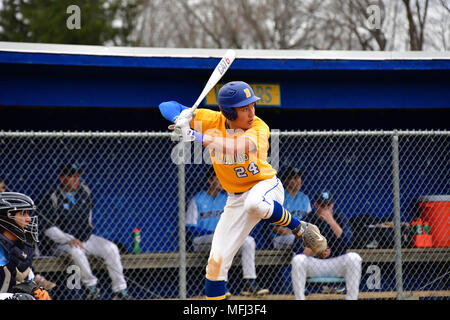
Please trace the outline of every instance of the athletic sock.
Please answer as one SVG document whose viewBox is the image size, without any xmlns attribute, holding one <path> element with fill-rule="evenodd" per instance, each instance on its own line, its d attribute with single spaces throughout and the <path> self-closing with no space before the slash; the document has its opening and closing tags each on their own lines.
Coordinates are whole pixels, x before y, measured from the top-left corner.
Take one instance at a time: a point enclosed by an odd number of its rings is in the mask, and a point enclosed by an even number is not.
<svg viewBox="0 0 450 320">
<path fill-rule="evenodd" d="M 296 228 L 300 223 L 300 220 L 295 217 L 279 203 L 276 201 L 272 201 L 274 202 L 274 206 L 272 214 L 267 220 L 268 220 L 268 222 L 288 228 L 292 230 Z"/>
<path fill-rule="evenodd" d="M 212 281 L 208 279 L 205 279 L 205 290 L 206 300 L 224 300 L 226 297 L 226 282 L 224 281 Z"/>
</svg>

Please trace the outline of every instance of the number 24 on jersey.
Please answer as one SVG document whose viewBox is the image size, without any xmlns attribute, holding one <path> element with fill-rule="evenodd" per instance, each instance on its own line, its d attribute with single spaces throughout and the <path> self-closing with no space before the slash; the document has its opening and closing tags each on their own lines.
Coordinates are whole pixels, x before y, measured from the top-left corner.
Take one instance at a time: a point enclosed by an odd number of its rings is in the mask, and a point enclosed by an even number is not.
<svg viewBox="0 0 450 320">
<path fill-rule="evenodd" d="M 248 175 L 247 171 L 253 174 L 254 175 L 258 174 L 260 172 L 257 166 L 254 162 L 250 162 L 249 166 L 248 166 L 247 170 L 243 166 L 235 167 L 234 169 L 238 178 L 243 178 L 248 177 Z"/>
</svg>

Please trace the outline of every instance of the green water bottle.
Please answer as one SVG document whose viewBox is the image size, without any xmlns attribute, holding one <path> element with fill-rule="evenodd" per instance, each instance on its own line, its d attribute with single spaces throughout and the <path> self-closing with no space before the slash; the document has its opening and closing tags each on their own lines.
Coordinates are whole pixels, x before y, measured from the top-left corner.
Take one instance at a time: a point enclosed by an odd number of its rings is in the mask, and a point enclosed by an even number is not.
<svg viewBox="0 0 450 320">
<path fill-rule="evenodd" d="M 140 254 L 141 252 L 140 242 L 141 242 L 140 230 L 137 228 L 136 227 L 133 231 L 132 236 L 133 241 L 132 244 L 132 253 L 135 254 Z"/>
<path fill-rule="evenodd" d="M 429 223 L 425 221 L 423 225 L 424 233 L 428 235 L 430 234 L 430 228 Z"/>
<path fill-rule="evenodd" d="M 423 229 L 422 220 L 423 219 L 419 218 L 416 223 L 416 235 L 422 235 L 423 233 Z"/>
</svg>

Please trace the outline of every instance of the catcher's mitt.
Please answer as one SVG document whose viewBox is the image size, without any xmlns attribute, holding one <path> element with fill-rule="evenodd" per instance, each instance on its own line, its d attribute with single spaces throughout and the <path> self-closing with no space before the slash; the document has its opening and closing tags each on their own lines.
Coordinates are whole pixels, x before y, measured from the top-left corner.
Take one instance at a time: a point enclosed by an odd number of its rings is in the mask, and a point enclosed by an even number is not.
<svg viewBox="0 0 450 320">
<path fill-rule="evenodd" d="M 44 288 L 37 285 L 32 281 L 24 281 L 12 287 L 11 292 L 14 293 L 25 293 L 30 295 L 34 297 L 38 300 L 51 300 L 51 299 L 48 293 Z"/>
<path fill-rule="evenodd" d="M 321 258 L 323 254 L 327 248 L 327 241 L 325 237 L 321 235 L 319 230 L 317 226 L 313 224 L 301 221 L 300 225 L 292 231 L 295 236 L 302 239 L 304 246 L 309 248 L 313 251 L 314 255 Z"/>
</svg>

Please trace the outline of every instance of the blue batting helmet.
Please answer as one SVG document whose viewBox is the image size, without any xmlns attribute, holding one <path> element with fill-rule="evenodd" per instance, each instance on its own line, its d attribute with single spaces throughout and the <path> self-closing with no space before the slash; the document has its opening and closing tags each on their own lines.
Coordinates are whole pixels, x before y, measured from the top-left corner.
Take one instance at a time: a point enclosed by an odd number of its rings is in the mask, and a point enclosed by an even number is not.
<svg viewBox="0 0 450 320">
<path fill-rule="evenodd" d="M 242 107 L 261 99 L 255 95 L 253 90 L 247 83 L 240 81 L 227 82 L 219 91 L 218 96 L 218 103 L 221 110 L 225 117 L 230 120 L 235 120 L 237 116 L 236 111 L 232 108 Z"/>
</svg>

